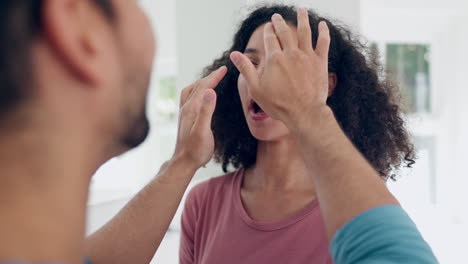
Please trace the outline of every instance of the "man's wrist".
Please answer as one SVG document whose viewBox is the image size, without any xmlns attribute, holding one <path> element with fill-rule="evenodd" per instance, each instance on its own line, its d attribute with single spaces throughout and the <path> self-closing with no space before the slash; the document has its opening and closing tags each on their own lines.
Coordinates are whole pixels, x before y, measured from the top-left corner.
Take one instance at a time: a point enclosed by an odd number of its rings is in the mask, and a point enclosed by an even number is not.
<svg viewBox="0 0 468 264">
<path fill-rule="evenodd" d="M 324 135 L 327 131 L 333 127 L 332 124 L 337 123 L 332 110 L 328 105 L 312 107 L 304 110 L 298 111 L 298 113 L 291 113 L 286 123 L 286 124 L 293 134 L 300 136 L 305 134 L 309 137 L 312 135 L 318 139 Z"/>
<path fill-rule="evenodd" d="M 305 111 L 301 117 L 292 122 L 287 125 L 296 141 L 301 146 L 306 146 L 309 150 L 319 151 L 319 152 L 330 147 L 340 141 L 340 142 L 347 137 L 339 125 L 330 107 L 327 106 L 319 109 L 312 109 Z"/>
</svg>

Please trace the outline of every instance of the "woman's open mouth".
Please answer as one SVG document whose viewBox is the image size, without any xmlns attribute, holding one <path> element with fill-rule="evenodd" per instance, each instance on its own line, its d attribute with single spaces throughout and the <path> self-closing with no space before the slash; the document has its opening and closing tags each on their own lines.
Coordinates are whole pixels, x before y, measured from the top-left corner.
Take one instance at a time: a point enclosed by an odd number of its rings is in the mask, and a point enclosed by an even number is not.
<svg viewBox="0 0 468 264">
<path fill-rule="evenodd" d="M 251 118 L 255 121 L 262 121 L 270 117 L 261 109 L 261 108 L 255 101 L 251 100 L 250 104 L 249 111 Z"/>
</svg>

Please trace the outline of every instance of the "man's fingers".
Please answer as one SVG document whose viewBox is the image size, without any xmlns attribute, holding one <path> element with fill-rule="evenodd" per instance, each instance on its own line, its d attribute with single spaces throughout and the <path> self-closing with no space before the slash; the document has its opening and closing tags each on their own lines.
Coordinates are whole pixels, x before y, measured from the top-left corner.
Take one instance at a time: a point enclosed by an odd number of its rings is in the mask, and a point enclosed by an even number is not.
<svg viewBox="0 0 468 264">
<path fill-rule="evenodd" d="M 330 34 L 329 29 L 326 22 L 322 20 L 319 24 L 319 34 L 317 44 L 315 51 L 318 56 L 326 60 L 328 60 L 328 56 L 330 43 Z"/>
<path fill-rule="evenodd" d="M 206 90 L 202 95 L 203 97 L 199 111 L 195 122 L 192 129 L 192 133 L 199 133 L 200 136 L 206 133 L 211 133 L 211 122 L 213 114 L 215 110 L 216 102 L 216 93 L 212 90 Z"/>
<path fill-rule="evenodd" d="M 275 13 L 272 17 L 272 22 L 274 26 L 275 32 L 278 37 L 279 40 L 282 48 L 284 49 L 288 49 L 297 48 L 297 40 L 298 39 L 294 38 L 293 33 L 291 29 L 281 15 Z"/>
<path fill-rule="evenodd" d="M 231 53 L 230 57 L 233 63 L 239 71 L 240 73 L 246 80 L 251 86 L 253 88 L 255 88 L 259 86 L 259 81 L 260 83 L 259 77 L 257 71 L 251 61 L 243 54 L 239 52 L 235 51 L 236 52 Z"/>
<path fill-rule="evenodd" d="M 265 47 L 266 57 L 268 57 L 272 54 L 276 52 L 280 52 L 281 50 L 281 46 L 278 38 L 273 27 L 273 23 L 268 23 L 265 25 L 264 32 L 264 37 Z"/>
<path fill-rule="evenodd" d="M 313 51 L 312 42 L 312 32 L 310 26 L 309 19 L 309 15 L 307 9 L 303 8 L 299 8 L 297 13 L 298 15 L 298 44 L 300 49 L 306 52 L 310 52 Z"/>
<path fill-rule="evenodd" d="M 204 78 L 196 82 L 194 87 L 185 102 L 185 103 L 195 98 L 206 89 L 214 89 L 224 77 L 225 76 L 227 72 L 227 67 L 223 66 L 218 69 L 214 71 Z"/>
</svg>

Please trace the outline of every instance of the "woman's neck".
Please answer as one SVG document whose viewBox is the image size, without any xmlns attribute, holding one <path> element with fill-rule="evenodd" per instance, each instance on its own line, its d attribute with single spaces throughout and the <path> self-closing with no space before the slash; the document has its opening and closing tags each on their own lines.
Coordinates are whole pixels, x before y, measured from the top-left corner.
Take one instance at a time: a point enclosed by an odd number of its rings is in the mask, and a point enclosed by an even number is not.
<svg viewBox="0 0 468 264">
<path fill-rule="evenodd" d="M 289 136 L 277 141 L 259 141 L 258 147 L 256 163 L 252 168 L 247 171 L 244 183 L 244 188 L 249 188 L 276 191 L 301 190 L 306 190 L 313 189 L 312 177 L 308 173 L 303 157 L 296 143 Z"/>
</svg>

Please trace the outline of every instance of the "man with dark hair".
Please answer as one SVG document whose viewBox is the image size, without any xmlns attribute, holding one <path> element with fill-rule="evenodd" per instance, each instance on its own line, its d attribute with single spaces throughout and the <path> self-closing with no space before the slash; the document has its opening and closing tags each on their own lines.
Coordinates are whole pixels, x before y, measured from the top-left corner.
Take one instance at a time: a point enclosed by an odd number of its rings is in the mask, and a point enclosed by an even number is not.
<svg viewBox="0 0 468 264">
<path fill-rule="evenodd" d="M 188 184 L 197 169 L 207 163 L 212 156 L 214 145 L 210 125 L 216 97 L 213 89 L 227 71 L 223 68 L 185 89 L 181 98 L 181 111 L 177 144 L 174 154 L 151 183 L 105 227 L 84 242 L 88 189 L 91 177 L 100 165 L 109 159 L 139 145 L 147 137 L 149 126 L 145 111 L 146 98 L 155 49 L 155 40 L 148 20 L 135 0 L 1 0 L 0 6 L 0 149 L 0 263 L 14 263 L 5 261 L 18 261 L 66 263 L 82 263 L 85 255 L 94 263 L 147 263 L 152 259 Z"/>
</svg>

